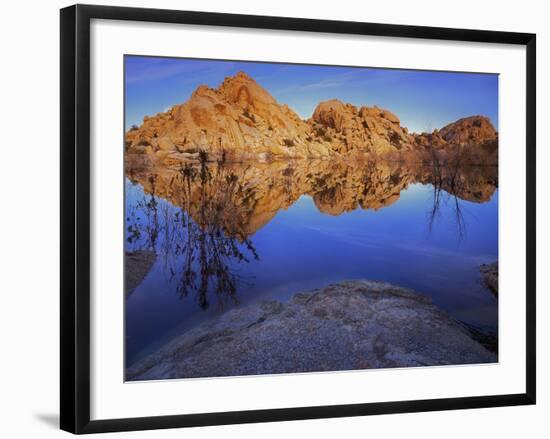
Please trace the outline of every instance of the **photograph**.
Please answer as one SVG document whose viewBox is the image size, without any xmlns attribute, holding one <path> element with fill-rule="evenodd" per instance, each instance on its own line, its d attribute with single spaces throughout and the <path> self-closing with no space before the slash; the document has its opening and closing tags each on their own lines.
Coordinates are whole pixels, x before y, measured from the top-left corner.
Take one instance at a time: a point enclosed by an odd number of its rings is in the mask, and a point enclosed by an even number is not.
<svg viewBox="0 0 550 439">
<path fill-rule="evenodd" d="M 498 187 L 499 75 L 494 73 L 391 69 L 380 66 L 341 66 L 128 55 L 124 55 L 124 127 L 123 131 L 124 177 L 124 311 L 125 381 L 137 381 L 482 364 L 498 362 L 498 250 L 499 224 Z"/>
<path fill-rule="evenodd" d="M 449 9 L 436 0 L 381 2 L 276 2 L 205 0 L 198 2 L 104 0 L 83 4 L 32 1 L 6 3 L 3 26 L 3 134 L 3 268 L 0 291 L 4 291 L 2 385 L 2 437 L 52 439 L 78 435 L 167 439 L 332 439 L 370 436 L 410 439 L 509 439 L 549 430 L 550 382 L 539 377 L 550 365 L 550 327 L 539 302 L 550 286 L 550 202 L 549 148 L 545 141 L 550 87 L 543 87 L 549 72 L 550 27 L 542 2 L 492 4 L 469 0 Z M 22 143 L 22 133 L 39 138 Z"/>
</svg>

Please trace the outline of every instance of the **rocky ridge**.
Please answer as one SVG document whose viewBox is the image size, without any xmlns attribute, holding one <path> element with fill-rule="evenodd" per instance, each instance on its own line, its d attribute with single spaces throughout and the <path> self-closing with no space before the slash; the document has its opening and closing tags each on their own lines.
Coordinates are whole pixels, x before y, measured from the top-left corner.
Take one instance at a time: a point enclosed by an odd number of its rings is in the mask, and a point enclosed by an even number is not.
<svg viewBox="0 0 550 439">
<path fill-rule="evenodd" d="M 400 119 L 390 111 L 376 107 L 356 106 L 334 99 L 319 103 L 310 119 L 302 120 L 288 105 L 280 104 L 252 78 L 242 71 L 234 76 L 226 78 L 217 89 L 202 85 L 197 88 L 188 101 L 165 112 L 145 118 L 141 126 L 130 129 L 125 136 L 125 150 L 131 154 L 147 154 L 158 160 L 196 160 L 205 158 L 209 160 L 240 161 L 251 159 L 267 160 L 281 158 L 326 158 L 360 153 L 394 158 L 411 157 L 421 160 L 431 159 L 435 153 L 441 160 L 459 158 L 469 162 L 497 164 L 498 134 L 487 117 L 479 115 L 462 119 L 432 133 L 413 134 L 400 125 Z"/>
</svg>

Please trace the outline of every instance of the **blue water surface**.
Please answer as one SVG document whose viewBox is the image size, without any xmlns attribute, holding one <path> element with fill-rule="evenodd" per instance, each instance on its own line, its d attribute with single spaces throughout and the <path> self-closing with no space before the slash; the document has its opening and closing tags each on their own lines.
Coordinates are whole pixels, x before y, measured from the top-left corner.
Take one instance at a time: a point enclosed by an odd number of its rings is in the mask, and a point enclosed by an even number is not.
<svg viewBox="0 0 550 439">
<path fill-rule="evenodd" d="M 303 195 L 287 209 L 278 211 L 274 218 L 248 238 L 255 250 L 256 258 L 243 242 L 236 242 L 246 259 L 225 258 L 226 267 L 236 281 L 234 295 L 208 290 L 205 304 L 192 289 L 183 295 L 178 287 L 173 267 L 182 266 L 184 256 L 171 256 L 171 261 L 160 255 L 142 282 L 128 297 L 126 303 L 126 360 L 128 365 L 156 349 L 179 333 L 217 315 L 234 306 L 240 306 L 253 301 L 270 299 L 285 301 L 297 292 L 309 290 L 342 280 L 363 279 L 380 280 L 411 288 L 432 298 L 433 302 L 458 319 L 479 327 L 496 330 L 498 318 L 497 298 L 482 284 L 478 265 L 498 260 L 498 189 L 494 192 L 489 201 L 482 203 L 457 200 L 448 195 L 443 197 L 434 220 L 430 221 L 434 189 L 432 185 L 416 183 L 403 190 L 395 203 L 377 210 L 357 209 L 337 216 L 321 213 L 309 195 Z M 150 198 L 141 185 L 126 179 L 126 206 L 127 210 Z M 165 214 L 173 215 L 182 209 L 158 197 L 154 204 Z M 164 236 L 159 234 L 157 245 L 161 247 Z M 457 202 L 460 208 L 460 217 L 457 217 Z M 127 250 L 132 250 L 132 244 L 127 243 Z"/>
</svg>

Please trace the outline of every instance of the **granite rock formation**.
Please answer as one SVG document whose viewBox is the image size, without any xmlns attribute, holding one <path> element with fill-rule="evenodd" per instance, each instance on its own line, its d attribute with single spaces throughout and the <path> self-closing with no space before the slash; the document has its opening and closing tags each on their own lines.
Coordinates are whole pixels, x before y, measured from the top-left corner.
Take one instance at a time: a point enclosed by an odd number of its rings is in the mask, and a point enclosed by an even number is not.
<svg viewBox="0 0 550 439">
<path fill-rule="evenodd" d="M 201 150 L 209 153 L 211 157 L 224 157 L 229 160 L 252 158 L 266 158 L 270 156 L 299 157 L 322 157 L 330 154 L 328 147 L 318 142 L 307 141 L 309 127 L 296 113 L 287 106 L 278 104 L 271 95 L 244 72 L 240 72 L 235 77 L 227 77 L 216 90 L 203 85 L 198 87 L 186 103 L 172 107 L 168 112 L 145 118 L 142 126 L 127 133 L 126 138 L 128 153 L 157 153 L 161 158 L 169 153 L 179 153 L 193 158 Z"/>
<path fill-rule="evenodd" d="M 286 304 L 274 301 L 257 303 L 235 308 L 182 334 L 155 353 L 139 361 L 126 370 L 127 380 L 146 380 L 180 378 L 228 376 L 382 368 L 488 363 L 497 361 L 497 356 L 481 345 L 466 327 L 432 304 L 430 299 L 411 290 L 385 283 L 368 281 L 347 281 L 308 292 L 298 293 Z"/>
<path fill-rule="evenodd" d="M 398 152 L 404 150 L 411 150 L 413 137 L 409 135 L 407 129 L 400 126 L 399 118 L 389 111 L 373 107 L 365 107 L 358 108 L 350 104 L 346 104 L 336 99 L 319 103 L 309 121 L 312 132 L 313 140 L 328 142 L 331 150 L 341 154 L 345 154 L 355 151 L 366 153 L 373 153 L 379 156 Z"/>
<path fill-rule="evenodd" d="M 436 155 L 440 161 L 459 160 L 483 164 L 497 164 L 498 134 L 485 116 L 474 116 L 462 119 L 432 133 L 415 134 L 400 125 L 400 119 L 388 110 L 365 106 L 359 107 L 334 99 L 319 103 L 310 119 L 302 120 L 289 106 L 279 103 L 253 79 L 243 72 L 226 78 L 218 88 L 210 88 L 204 85 L 198 87 L 187 102 L 174 106 L 167 111 L 144 119 L 143 124 L 132 128 L 125 135 L 125 151 L 130 154 L 146 154 L 159 161 L 207 159 L 213 161 L 271 160 L 281 158 L 327 158 L 361 153 L 388 158 L 406 158 L 424 161 Z"/>
</svg>

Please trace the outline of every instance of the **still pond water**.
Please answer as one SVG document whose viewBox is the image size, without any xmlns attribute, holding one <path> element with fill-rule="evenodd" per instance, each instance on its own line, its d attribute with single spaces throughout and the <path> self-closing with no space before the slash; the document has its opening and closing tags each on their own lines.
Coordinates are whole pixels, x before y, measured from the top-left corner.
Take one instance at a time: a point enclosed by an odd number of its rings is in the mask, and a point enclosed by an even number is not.
<svg viewBox="0 0 550 439">
<path fill-rule="evenodd" d="M 498 260 L 498 184 L 496 167 L 447 167 L 377 162 L 347 164 L 299 161 L 279 163 L 176 165 L 159 169 L 127 166 L 125 186 L 126 206 L 126 253 L 141 250 L 157 253 L 155 261 L 137 288 L 126 293 L 126 366 L 159 348 L 178 334 L 233 307 L 259 300 L 287 300 L 297 292 L 309 290 L 342 280 L 359 279 L 381 280 L 411 288 L 432 298 L 433 302 L 458 319 L 485 329 L 496 330 L 498 319 L 497 298 L 482 284 L 478 265 Z"/>
</svg>

